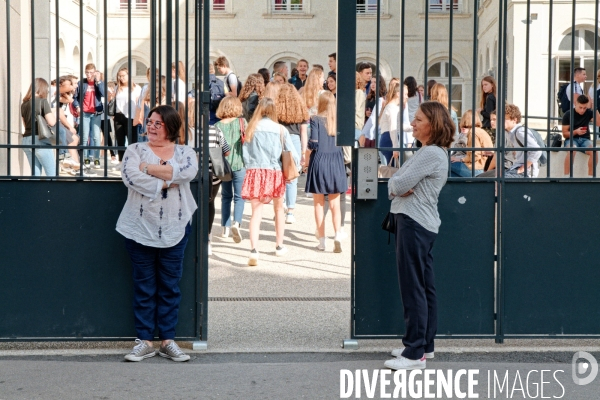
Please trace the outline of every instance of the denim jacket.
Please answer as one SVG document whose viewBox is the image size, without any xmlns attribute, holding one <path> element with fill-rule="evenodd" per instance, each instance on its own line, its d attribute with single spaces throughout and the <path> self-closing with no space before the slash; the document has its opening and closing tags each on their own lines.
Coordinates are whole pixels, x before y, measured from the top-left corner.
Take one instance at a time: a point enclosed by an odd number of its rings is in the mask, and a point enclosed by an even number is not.
<svg viewBox="0 0 600 400">
<path fill-rule="evenodd" d="M 285 149 L 291 151 L 295 162 L 299 167 L 299 156 L 293 144 L 288 130 L 272 120 L 264 117 L 256 126 L 254 135 L 251 141 L 246 140 L 243 146 L 243 158 L 246 169 L 264 169 L 281 170 L 281 156 L 282 152 L 281 137 L 281 131 L 283 131 L 284 137 Z"/>
<path fill-rule="evenodd" d="M 97 114 L 101 114 L 104 110 L 104 106 L 102 100 L 104 97 L 103 89 L 104 83 L 96 80 L 94 84 L 95 88 L 95 109 Z M 73 99 L 73 107 L 80 107 L 79 98 L 80 91 L 84 97 L 89 85 L 87 79 L 83 79 L 83 80 L 79 82 L 76 92 Z M 81 112 L 83 112 L 83 107 L 81 107 Z"/>
</svg>

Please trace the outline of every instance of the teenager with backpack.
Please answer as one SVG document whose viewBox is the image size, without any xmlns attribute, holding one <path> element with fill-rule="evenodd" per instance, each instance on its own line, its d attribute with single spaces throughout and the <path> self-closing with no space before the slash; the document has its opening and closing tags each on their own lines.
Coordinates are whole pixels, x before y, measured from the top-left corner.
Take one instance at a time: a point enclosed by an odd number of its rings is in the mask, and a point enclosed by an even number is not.
<svg viewBox="0 0 600 400">
<path fill-rule="evenodd" d="M 597 71 L 596 82 L 594 85 L 591 85 L 588 92 L 588 96 L 590 100 L 589 107 L 589 108 L 593 110 L 595 109 L 599 111 L 600 113 L 600 69 Z"/>
<path fill-rule="evenodd" d="M 213 64 L 209 64 L 209 88 L 210 96 L 209 119 L 209 125 L 213 125 L 219 121 L 219 119 L 216 115 L 216 112 L 222 100 L 225 96 L 225 89 L 223 81 L 217 78 L 215 74 L 215 68 Z"/>
<path fill-rule="evenodd" d="M 225 76 L 224 82 L 226 90 L 226 95 L 237 97 L 241 91 L 242 87 L 242 83 L 235 74 L 231 70 L 229 62 L 227 58 L 223 56 L 217 58 L 214 64 L 219 73 Z"/>
<path fill-rule="evenodd" d="M 561 86 L 557 95 L 557 100 L 559 104 L 560 108 L 560 113 L 561 117 L 568 111 L 573 108 L 578 96 L 583 95 L 583 90 L 581 84 L 584 83 L 587 78 L 586 70 L 583 68 L 575 68 L 573 74 L 573 82 Z M 573 99 L 571 99 L 571 91 L 573 91 Z"/>
</svg>

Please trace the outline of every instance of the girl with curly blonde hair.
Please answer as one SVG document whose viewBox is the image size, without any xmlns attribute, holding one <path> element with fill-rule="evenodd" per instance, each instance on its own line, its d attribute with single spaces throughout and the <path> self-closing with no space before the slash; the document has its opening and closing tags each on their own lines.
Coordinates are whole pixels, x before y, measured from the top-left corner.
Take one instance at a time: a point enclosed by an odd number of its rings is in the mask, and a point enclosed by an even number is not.
<svg viewBox="0 0 600 400">
<path fill-rule="evenodd" d="M 257 73 L 256 73 L 249 75 L 238 97 L 242 105 L 244 118 L 247 120 L 251 119 L 258 103 L 260 97 L 265 89 L 263 76 Z"/>
<path fill-rule="evenodd" d="M 276 106 L 278 122 L 284 126 L 289 131 L 292 141 L 296 150 L 301 157 L 300 165 L 304 166 L 305 161 L 304 154 L 307 148 L 307 131 L 309 115 L 303 100 L 296 90 L 295 86 L 289 83 L 284 83 L 280 88 L 276 102 Z M 298 179 L 286 183 L 285 202 L 285 207 L 287 208 L 286 219 L 286 224 L 291 224 L 295 222 L 293 211 L 295 207 L 297 195 L 297 185 Z"/>
</svg>

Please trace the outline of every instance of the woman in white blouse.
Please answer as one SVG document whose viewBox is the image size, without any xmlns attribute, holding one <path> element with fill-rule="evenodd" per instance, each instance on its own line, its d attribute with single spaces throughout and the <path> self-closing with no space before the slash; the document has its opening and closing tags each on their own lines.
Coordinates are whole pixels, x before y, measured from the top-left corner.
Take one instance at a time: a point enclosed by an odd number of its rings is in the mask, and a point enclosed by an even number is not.
<svg viewBox="0 0 600 400">
<path fill-rule="evenodd" d="M 401 133 L 398 128 L 400 123 L 400 84 L 399 82 L 390 87 L 390 91 L 388 94 L 389 102 L 385 104 L 380 116 L 380 127 L 382 134 L 380 138 L 380 148 L 401 148 L 399 136 Z M 409 120 L 407 102 L 407 88 L 403 84 L 403 94 L 404 98 L 403 103 L 403 125 L 402 132 L 403 138 L 402 143 L 402 147 L 412 147 L 413 136 L 407 134 L 413 131 Z M 394 151 L 390 149 L 380 150 L 380 152 L 383 157 L 382 164 L 388 164 L 392 157 L 398 158 L 400 151 Z"/>
<path fill-rule="evenodd" d="M 137 333 L 136 346 L 124 358 L 129 361 L 139 361 L 156 355 L 152 342 L 156 328 L 161 342 L 159 355 L 177 361 L 187 361 L 190 357 L 182 352 L 174 341 L 181 295 L 179 284 L 182 274 L 184 253 L 191 227 L 191 219 L 197 207 L 190 188 L 190 183 L 198 173 L 197 155 L 190 146 L 176 144 L 183 121 L 172 106 L 160 105 L 151 110 L 147 119 L 148 142 L 131 144 L 127 148 L 122 165 L 122 179 L 128 189 L 128 197 L 117 223 L 116 230 L 125 237 L 126 248 L 130 256 L 133 269 L 134 298 L 133 303 L 135 327 Z"/>
<path fill-rule="evenodd" d="M 180 102 L 185 104 L 187 96 L 185 82 L 186 76 L 184 62 L 180 61 L 177 64 L 172 62 L 172 100 Z"/>
<path fill-rule="evenodd" d="M 136 143 L 138 135 L 137 128 L 134 122 L 134 118 L 137 113 L 137 107 L 138 99 L 141 93 L 141 88 L 133 82 L 131 82 L 131 92 L 128 81 L 129 77 L 127 68 L 120 68 L 117 74 L 117 84 L 115 92 L 116 112 L 114 117 L 115 135 L 118 147 L 125 147 L 125 140 L 128 136 L 129 127 L 131 127 L 131 136 L 128 144 Z M 118 150 L 119 161 L 123 161 L 124 150 Z"/>
</svg>

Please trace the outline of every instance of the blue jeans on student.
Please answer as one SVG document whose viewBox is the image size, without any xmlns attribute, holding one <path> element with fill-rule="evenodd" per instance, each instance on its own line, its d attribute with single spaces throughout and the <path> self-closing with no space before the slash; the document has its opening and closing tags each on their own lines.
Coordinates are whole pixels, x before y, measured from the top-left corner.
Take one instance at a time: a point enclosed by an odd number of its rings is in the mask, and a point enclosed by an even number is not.
<svg viewBox="0 0 600 400">
<path fill-rule="evenodd" d="M 466 177 L 464 178 L 472 177 L 471 169 L 470 169 L 462 162 L 452 162 L 451 165 L 451 177 Z M 482 171 L 484 170 L 475 170 L 474 176 L 476 176 L 484 172 Z"/>
<path fill-rule="evenodd" d="M 160 340 L 175 339 L 175 329 L 178 319 L 178 314 L 181 297 L 179 285 L 182 276 L 184 254 L 192 224 L 188 224 L 185 229 L 185 235 L 178 244 L 169 248 L 155 248 L 142 245 L 130 239 L 125 239 L 125 244 L 131 260 L 133 269 L 133 281 L 134 293 L 133 306 L 136 332 L 139 339 L 152 341 L 157 326 Z"/>
<path fill-rule="evenodd" d="M 379 148 L 393 148 L 393 143 L 389 132 L 383 132 L 380 137 Z M 383 165 L 387 165 L 390 161 L 393 155 L 393 150 L 380 150 L 380 155 L 382 156 L 381 163 Z"/>
<path fill-rule="evenodd" d="M 41 176 L 42 168 L 47 176 L 56 176 L 56 168 L 55 153 L 53 149 L 35 149 L 35 160 L 32 160 L 32 149 L 28 148 L 22 148 L 26 156 L 30 166 L 35 176 Z M 35 144 L 40 145 L 51 146 L 51 143 L 46 139 L 41 140 L 36 138 Z M 22 145 L 32 145 L 32 136 L 25 136 L 22 141 Z"/>
<path fill-rule="evenodd" d="M 592 143 L 591 140 L 584 138 L 578 137 L 572 138 L 573 142 L 573 147 L 583 148 L 592 147 Z M 567 148 L 571 147 L 571 139 L 565 139 L 563 147 Z M 585 152 L 585 150 L 579 150 L 577 151 L 584 152 Z"/>
<path fill-rule="evenodd" d="M 289 209 L 290 208 L 294 209 L 295 207 L 297 196 L 297 187 L 298 179 L 295 179 L 289 183 L 286 183 L 285 200 L 285 207 Z M 301 157 L 302 156 L 301 151 L 301 143 L 300 136 L 292 133 L 291 138 L 298 155 Z"/>
<path fill-rule="evenodd" d="M 89 113 L 83 112 L 81 120 L 82 120 L 82 140 L 81 145 L 86 146 L 101 146 L 100 132 L 101 116 L 94 113 Z M 99 159 L 100 150 L 83 150 L 84 159 L 91 157 L 97 159 Z M 89 144 L 87 143 L 89 138 Z"/>
<path fill-rule="evenodd" d="M 233 179 L 230 182 L 221 182 L 221 208 L 222 214 L 221 216 L 222 226 L 230 227 L 232 223 L 231 216 L 231 203 L 234 202 L 234 210 L 233 221 L 237 222 L 241 225 L 242 223 L 245 201 L 241 196 L 242 188 L 247 169 L 243 168 L 241 170 L 232 172 Z"/>
</svg>

